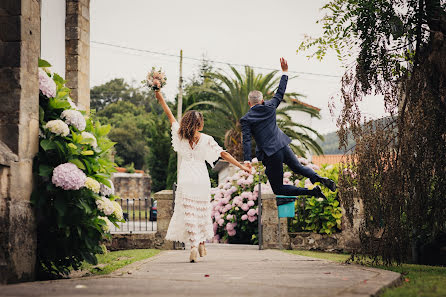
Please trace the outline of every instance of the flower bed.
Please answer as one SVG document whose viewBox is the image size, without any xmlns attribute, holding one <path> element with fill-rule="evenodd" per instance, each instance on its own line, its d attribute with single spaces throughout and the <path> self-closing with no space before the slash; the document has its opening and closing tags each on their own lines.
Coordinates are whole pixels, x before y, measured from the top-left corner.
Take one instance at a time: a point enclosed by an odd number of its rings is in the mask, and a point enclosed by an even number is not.
<svg viewBox="0 0 446 297">
<path fill-rule="evenodd" d="M 40 90 L 39 101 L 39 150 L 34 163 L 34 171 L 38 176 L 36 189 L 33 194 L 32 202 L 36 211 L 38 244 L 38 270 L 40 278 L 67 275 L 71 269 L 77 269 L 84 260 L 92 264 L 97 264 L 96 254 L 103 252 L 102 240 L 110 236 L 109 231 L 111 225 L 123 221 L 122 208 L 115 201 L 114 188 L 109 176 L 116 166 L 108 157 L 110 150 L 115 144 L 106 138 L 111 126 L 103 126 L 84 111 L 79 110 L 68 96 L 70 91 L 65 85 L 65 81 L 59 75 L 50 73 L 39 67 L 39 86 Z M 46 61 L 39 61 L 39 66 L 50 66 Z"/>
</svg>

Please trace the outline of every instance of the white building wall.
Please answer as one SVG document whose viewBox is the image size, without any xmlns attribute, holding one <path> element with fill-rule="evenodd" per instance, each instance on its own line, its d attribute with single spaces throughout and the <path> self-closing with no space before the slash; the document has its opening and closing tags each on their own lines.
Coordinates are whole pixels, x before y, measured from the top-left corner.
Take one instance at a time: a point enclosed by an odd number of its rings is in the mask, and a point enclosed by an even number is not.
<svg viewBox="0 0 446 297">
<path fill-rule="evenodd" d="M 66 5 L 66 0 L 41 0 L 41 58 L 49 62 L 52 66 L 51 71 L 57 73 L 63 77 L 65 77 L 65 27 Z"/>
</svg>

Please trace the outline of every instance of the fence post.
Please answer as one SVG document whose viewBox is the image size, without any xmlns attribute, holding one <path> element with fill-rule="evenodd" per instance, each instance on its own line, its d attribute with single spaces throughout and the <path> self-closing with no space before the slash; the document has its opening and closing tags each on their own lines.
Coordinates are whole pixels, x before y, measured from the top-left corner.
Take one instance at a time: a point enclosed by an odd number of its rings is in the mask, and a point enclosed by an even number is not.
<svg viewBox="0 0 446 297">
<path fill-rule="evenodd" d="M 172 204 L 173 196 L 173 190 L 164 190 L 154 194 L 154 197 L 157 201 L 157 220 L 156 243 L 157 247 L 161 249 L 174 249 L 173 242 L 165 240 L 166 233 L 173 213 L 173 202 Z"/>
<path fill-rule="evenodd" d="M 287 218 L 278 218 L 278 211 L 276 201 L 276 196 L 272 193 L 262 193 L 262 216 L 263 244 L 263 248 L 268 249 L 276 249 L 281 248 L 281 245 L 286 248 L 289 248 L 290 244 L 290 240 L 288 232 Z M 282 231 L 279 233 L 278 231 Z"/>
</svg>

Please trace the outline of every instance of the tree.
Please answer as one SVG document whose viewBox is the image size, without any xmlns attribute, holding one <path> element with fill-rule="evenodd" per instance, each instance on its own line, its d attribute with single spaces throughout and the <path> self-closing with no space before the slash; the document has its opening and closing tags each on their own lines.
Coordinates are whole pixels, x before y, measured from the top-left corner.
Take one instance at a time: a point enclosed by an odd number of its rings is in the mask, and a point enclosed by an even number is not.
<svg viewBox="0 0 446 297">
<path fill-rule="evenodd" d="M 205 75 L 210 79 L 209 84 L 203 84 L 202 86 L 195 88 L 195 92 L 200 92 L 207 93 L 211 95 L 208 100 L 201 100 L 188 106 L 188 110 L 198 106 L 207 108 L 204 111 L 205 115 L 209 114 L 209 120 L 206 125 L 208 133 L 217 138 L 224 139 L 225 148 L 233 155 L 240 160 L 242 159 L 242 138 L 239 120 L 249 109 L 247 102 L 247 98 L 250 91 L 254 90 L 258 90 L 264 94 L 266 100 L 272 97 L 278 86 L 280 78 L 275 76 L 277 72 L 276 70 L 265 75 L 259 74 L 255 74 L 251 67 L 245 66 L 245 74 L 239 73 L 234 67 L 230 67 L 232 74 L 236 77 L 232 77 L 222 72 L 210 72 Z M 317 143 L 310 135 L 313 133 L 321 139 L 321 135 L 309 127 L 292 121 L 286 111 L 299 110 L 308 113 L 312 116 L 320 118 L 318 111 L 297 103 L 281 109 L 277 111 L 279 125 L 290 137 L 299 141 L 300 145 L 291 144 L 296 153 L 304 154 L 306 150 L 311 150 L 317 153 L 323 153 L 320 147 Z M 285 93 L 285 98 L 289 103 L 291 98 L 295 98 L 303 96 L 297 93 Z"/>
<path fill-rule="evenodd" d="M 346 207 L 347 215 L 351 221 L 354 202 L 358 195 L 363 199 L 365 218 L 360 233 L 362 253 L 372 256 L 376 260 L 381 259 L 388 264 L 407 260 L 407 255 L 412 255 L 413 262 L 423 262 L 426 254 L 419 253 L 446 231 L 446 136 L 446 100 L 444 96 L 446 83 L 446 40 L 446 1 L 436 0 L 385 1 L 381 0 L 333 0 L 323 7 L 327 14 L 321 19 L 325 31 L 320 38 L 308 38 L 300 45 L 299 50 L 314 50 L 310 55 L 322 59 L 329 49 L 335 49 L 339 59 L 349 66 L 342 80 L 341 100 L 343 104 L 341 115 L 338 119 L 340 146 L 347 147 L 347 137 L 351 131 L 356 144 L 349 166 L 356 174 L 342 177 L 340 184 L 342 199 Z M 386 111 L 392 116 L 391 121 L 375 125 L 363 119 L 358 103 L 369 94 L 383 95 Z"/>
</svg>

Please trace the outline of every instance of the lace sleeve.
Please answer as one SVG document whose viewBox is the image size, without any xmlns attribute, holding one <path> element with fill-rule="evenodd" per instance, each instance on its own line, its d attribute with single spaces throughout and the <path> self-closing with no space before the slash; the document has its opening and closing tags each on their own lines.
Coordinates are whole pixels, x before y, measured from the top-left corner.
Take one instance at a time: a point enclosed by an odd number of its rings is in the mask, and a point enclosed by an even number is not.
<svg viewBox="0 0 446 297">
<path fill-rule="evenodd" d="M 171 140 L 174 151 L 178 152 L 180 148 L 180 140 L 178 132 L 180 127 L 179 126 L 178 122 L 174 122 L 171 126 Z"/>
<path fill-rule="evenodd" d="M 208 146 L 206 152 L 206 160 L 210 165 L 213 169 L 214 165 L 214 162 L 220 157 L 222 152 L 224 152 L 223 148 L 219 146 L 217 142 L 215 141 L 213 137 L 209 136 L 208 137 Z"/>
</svg>

